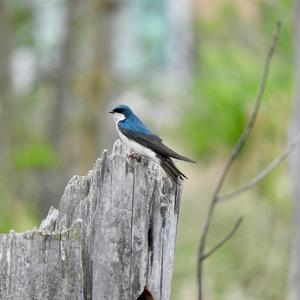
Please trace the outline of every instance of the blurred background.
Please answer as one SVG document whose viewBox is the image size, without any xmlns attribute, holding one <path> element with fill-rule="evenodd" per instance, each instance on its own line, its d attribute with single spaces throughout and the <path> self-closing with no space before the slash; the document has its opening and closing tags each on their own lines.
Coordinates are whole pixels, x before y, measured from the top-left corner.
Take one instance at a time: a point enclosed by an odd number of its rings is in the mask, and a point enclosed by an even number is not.
<svg viewBox="0 0 300 300">
<path fill-rule="evenodd" d="M 178 162 L 178 166 L 191 179 L 185 182 L 181 211 L 171 299 L 196 299 L 196 255 L 201 225 L 215 184 L 229 152 L 244 126 L 253 106 L 264 59 L 276 19 L 284 22 L 279 43 L 272 65 L 266 93 L 255 129 L 232 171 L 224 188 L 228 191 L 253 177 L 271 160 L 277 156 L 300 126 L 300 92 L 299 88 L 300 72 L 300 0 L 88 0 L 0 0 L 0 232 L 6 232 L 13 228 L 19 232 L 38 225 L 51 206 L 57 206 L 66 184 L 73 174 L 85 175 L 105 148 L 111 149 L 117 136 L 113 122 L 107 112 L 116 103 L 127 103 L 172 147 L 198 161 L 197 166 Z M 300 151 L 296 151 L 289 161 L 281 165 L 254 189 L 230 201 L 219 205 L 209 234 L 208 245 L 212 245 L 224 235 L 241 214 L 244 218 L 243 224 L 232 240 L 205 262 L 205 299 L 263 299 L 267 300 L 300 299 L 300 196 Z"/>
</svg>

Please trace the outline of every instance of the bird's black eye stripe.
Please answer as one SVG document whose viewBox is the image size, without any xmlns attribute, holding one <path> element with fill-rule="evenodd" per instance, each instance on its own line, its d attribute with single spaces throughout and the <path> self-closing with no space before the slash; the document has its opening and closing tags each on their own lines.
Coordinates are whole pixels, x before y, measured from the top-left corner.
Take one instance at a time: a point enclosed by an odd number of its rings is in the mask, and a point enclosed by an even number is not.
<svg viewBox="0 0 300 300">
<path fill-rule="evenodd" d="M 117 108 L 112 111 L 115 113 L 122 113 L 122 110 L 119 108 Z"/>
</svg>

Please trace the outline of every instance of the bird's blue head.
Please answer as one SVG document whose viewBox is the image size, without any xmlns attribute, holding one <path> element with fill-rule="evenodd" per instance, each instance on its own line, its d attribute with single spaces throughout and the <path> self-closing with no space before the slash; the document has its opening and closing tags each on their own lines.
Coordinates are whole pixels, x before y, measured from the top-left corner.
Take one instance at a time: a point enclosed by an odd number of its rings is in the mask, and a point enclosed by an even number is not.
<svg viewBox="0 0 300 300">
<path fill-rule="evenodd" d="M 130 116 L 133 112 L 132 111 L 129 107 L 129 106 L 122 104 L 117 106 L 111 111 L 109 112 L 113 114 L 116 113 L 122 114 L 126 117 Z"/>
<path fill-rule="evenodd" d="M 132 115 L 133 115 L 133 113 L 131 109 L 126 105 L 122 104 L 117 106 L 109 113 L 112 113 L 116 122 L 122 121 L 122 120 L 126 119 Z"/>
</svg>

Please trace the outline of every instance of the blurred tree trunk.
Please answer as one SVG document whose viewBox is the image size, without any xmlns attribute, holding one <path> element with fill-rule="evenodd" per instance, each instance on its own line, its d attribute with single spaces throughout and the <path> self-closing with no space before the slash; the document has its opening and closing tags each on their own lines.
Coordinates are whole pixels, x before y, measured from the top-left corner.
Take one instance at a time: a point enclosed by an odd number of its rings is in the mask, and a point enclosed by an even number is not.
<svg viewBox="0 0 300 300">
<path fill-rule="evenodd" d="M 299 180 L 300 176 L 300 150 L 299 146 L 292 154 L 290 159 L 291 165 L 291 169 L 294 182 L 294 193 L 295 197 L 294 208 L 294 221 L 292 241 L 291 274 L 291 279 L 290 292 L 291 300 L 300 300 L 300 229 L 300 184 Z M 300 0 L 295 0 L 295 40 L 294 38 L 295 45 L 295 63 L 296 67 L 295 82 L 295 100 L 290 133 L 290 139 L 294 139 L 293 138 L 297 132 L 300 132 Z"/>
<path fill-rule="evenodd" d="M 99 154 L 100 150 L 103 145 L 103 141 L 105 129 L 106 113 L 106 109 L 110 95 L 112 91 L 112 68 L 113 51 L 112 47 L 114 36 L 115 18 L 119 8 L 119 0 L 93 0 L 88 2 L 88 15 L 91 16 L 90 21 L 89 28 L 92 28 L 91 37 L 91 43 L 92 55 L 91 60 L 86 69 L 83 73 L 82 77 L 84 89 L 83 91 L 84 103 L 81 117 L 80 128 L 80 134 L 79 138 L 80 142 L 80 160 L 81 164 L 80 168 L 83 172 L 90 168 L 92 163 Z"/>
<path fill-rule="evenodd" d="M 9 156 L 12 140 L 13 123 L 12 102 L 12 95 L 10 73 L 10 58 L 11 54 L 10 39 L 11 37 L 10 30 L 8 13 L 6 5 L 7 1 L 0 1 L 0 110 L 1 124 L 0 131 L 1 135 L 0 140 L 1 145 L 0 149 L 1 153 L 0 157 L 1 167 L 6 176 L 9 168 Z"/>
<path fill-rule="evenodd" d="M 61 44 L 61 47 L 59 63 L 57 68 L 57 72 L 55 75 L 55 79 L 56 97 L 53 109 L 52 120 L 50 128 L 50 140 L 53 145 L 56 149 L 60 148 L 63 135 L 64 121 L 66 121 L 66 117 L 65 113 L 66 102 L 68 98 L 68 92 L 70 89 L 70 83 L 72 60 L 72 50 L 74 46 L 74 42 L 76 35 L 76 28 L 75 24 L 76 14 L 78 4 L 78 0 L 66 0 L 66 11 L 65 30 L 65 34 Z"/>
<path fill-rule="evenodd" d="M 59 59 L 58 65 L 55 69 L 54 80 L 55 97 L 52 109 L 51 118 L 48 130 L 49 130 L 49 143 L 55 148 L 64 164 L 59 168 L 50 172 L 48 170 L 39 172 L 37 177 L 39 182 L 39 206 L 42 216 L 48 212 L 50 205 L 55 205 L 55 199 L 59 199 L 59 195 L 63 189 L 65 178 L 67 178 L 70 170 L 66 165 L 68 156 L 70 156 L 70 153 L 64 150 L 64 141 L 67 134 L 66 129 L 67 120 L 68 118 L 66 109 L 70 95 L 72 76 L 73 56 L 76 39 L 76 13 L 78 8 L 79 0 L 66 0 L 65 8 L 66 12 L 64 22 L 65 26 L 60 48 Z"/>
<path fill-rule="evenodd" d="M 0 1 L 0 118 L 1 122 L 0 131 L 0 183 L 3 188 L 1 191 L 6 199 L 11 200 L 8 202 L 3 202 L 7 205 L 11 205 L 13 200 L 12 193 L 12 189 L 9 188 L 9 184 L 12 172 L 11 167 L 11 159 L 10 155 L 11 151 L 13 132 L 13 110 L 10 66 L 11 56 L 11 32 L 9 24 L 9 19 L 7 5 L 7 1 Z"/>
</svg>

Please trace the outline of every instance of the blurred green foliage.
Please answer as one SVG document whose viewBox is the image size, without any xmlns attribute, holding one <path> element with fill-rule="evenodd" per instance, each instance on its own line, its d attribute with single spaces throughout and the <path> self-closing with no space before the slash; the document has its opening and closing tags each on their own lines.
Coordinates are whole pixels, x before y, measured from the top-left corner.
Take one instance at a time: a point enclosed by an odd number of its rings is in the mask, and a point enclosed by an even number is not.
<svg viewBox="0 0 300 300">
<path fill-rule="evenodd" d="M 196 74 L 191 86 L 192 101 L 185 105 L 185 111 L 182 122 L 183 127 L 182 136 L 192 147 L 199 157 L 206 158 L 214 154 L 219 149 L 225 147 L 229 149 L 235 142 L 242 131 L 254 103 L 256 92 L 262 71 L 264 61 L 276 19 L 278 6 L 262 1 L 260 7 L 258 19 L 260 22 L 255 23 L 241 19 L 234 6 L 225 6 L 217 17 L 212 20 L 198 20 L 196 28 L 199 42 L 199 63 L 196 69 Z M 289 27 L 290 5 L 277 4 L 282 8 L 280 18 L 283 22 L 283 29 L 280 36 L 279 46 L 276 52 L 273 62 L 265 96 L 263 100 L 265 102 L 270 100 L 275 102 L 280 94 L 290 95 L 292 80 L 292 44 L 291 31 Z M 273 117 L 272 113 L 265 115 L 264 125 L 260 131 L 268 134 L 278 127 L 278 123 L 270 122 Z M 286 14 L 282 14 L 284 6 Z"/>
<path fill-rule="evenodd" d="M 12 30 L 13 28 L 14 40 L 14 46 L 33 46 L 34 42 L 34 14 L 31 5 L 23 1 L 17 0 L 19 1 L 13 1 L 12 5 L 8 6 L 9 10 L 9 20 Z"/>
<path fill-rule="evenodd" d="M 291 26 L 294 15 L 292 1 L 264 1 L 257 1 L 257 15 L 254 20 L 246 20 L 240 17 L 240 12 L 232 5 L 224 5 L 214 18 L 197 20 L 196 28 L 197 32 L 199 63 L 196 67 L 196 73 L 191 84 L 191 101 L 184 103 L 182 118 L 180 124 L 182 139 L 200 159 L 197 183 L 187 192 L 182 206 L 175 264 L 173 287 L 173 299 L 196 299 L 197 286 L 195 280 L 198 243 L 195 231 L 199 232 L 210 198 L 224 161 L 243 130 L 254 104 L 257 88 L 261 75 L 264 61 L 276 20 L 280 19 L 283 25 L 278 45 L 272 63 L 264 97 L 255 128 L 243 150 L 241 157 L 237 160 L 224 188 L 225 192 L 234 189 L 254 176 L 285 147 L 287 130 L 291 114 L 291 106 L 293 99 L 294 74 L 293 57 L 293 32 Z M 292 206 L 290 181 L 285 165 L 276 169 L 253 190 L 228 203 L 221 204 L 218 208 L 209 234 L 208 249 L 218 241 L 241 215 L 245 217 L 243 224 L 232 240 L 205 262 L 204 291 L 205 299 L 250 299 L 279 300 L 287 298 L 290 259 Z M 195 194 L 200 195 L 195 200 Z"/>
<path fill-rule="evenodd" d="M 38 215 L 34 206 L 33 203 L 29 202 L 19 201 L 10 193 L 8 188 L 7 179 L 0 175 L 0 209 L 1 213 L 0 222 L 0 233 L 5 233 L 12 229 L 12 228 L 16 231 L 22 231 L 26 228 L 32 228 L 38 224 Z M 16 184 L 16 182 L 13 183 Z M 9 199 L 9 201 L 6 200 Z"/>
<path fill-rule="evenodd" d="M 29 168 L 40 169 L 49 169 L 57 166 L 58 161 L 58 157 L 55 151 L 50 145 L 41 143 L 32 143 L 14 150 L 12 157 L 13 165 L 16 170 L 29 169 Z"/>
</svg>

